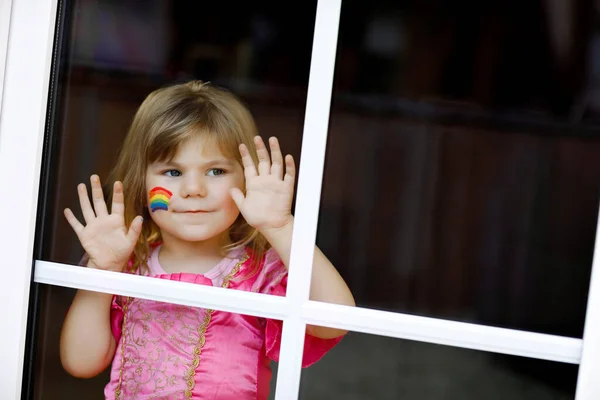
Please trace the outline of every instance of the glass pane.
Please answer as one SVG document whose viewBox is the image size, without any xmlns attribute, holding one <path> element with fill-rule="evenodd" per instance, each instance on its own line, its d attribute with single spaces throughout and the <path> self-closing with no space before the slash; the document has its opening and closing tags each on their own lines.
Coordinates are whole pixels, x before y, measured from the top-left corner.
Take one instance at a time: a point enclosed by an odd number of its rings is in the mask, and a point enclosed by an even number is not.
<svg viewBox="0 0 600 400">
<path fill-rule="evenodd" d="M 81 247 L 63 215 L 63 208 L 71 206 L 77 214 L 78 204 L 76 187 L 79 182 L 89 183 L 89 177 L 93 172 L 105 179 L 115 164 L 120 148 L 136 110 L 150 92 L 164 86 L 193 79 L 199 79 L 230 90 L 242 100 L 253 115 L 260 134 L 265 138 L 274 135 L 278 137 L 283 151 L 299 160 L 316 6 L 316 1 L 303 2 L 293 7 L 295 19 L 288 18 L 290 6 L 259 2 L 245 5 L 231 2 L 209 2 L 152 0 L 142 3 L 105 0 L 91 2 L 82 0 L 73 2 L 65 26 L 56 103 L 53 117 L 55 122 L 51 152 L 48 156 L 51 177 L 44 219 L 43 260 L 77 264 L 81 256 Z M 198 15 L 202 15 L 205 23 L 198 24 Z M 235 15 L 227 11 L 235 5 Z"/>
<path fill-rule="evenodd" d="M 68 374 L 62 367 L 59 352 L 59 342 L 62 323 L 75 294 L 75 290 L 47 285 L 40 285 L 41 307 L 39 317 L 43 328 L 38 332 L 36 356 L 34 366 L 35 386 L 32 398 L 41 400 L 104 399 L 105 386 L 115 387 L 115 380 L 111 381 L 111 367 L 91 379 L 78 379 Z M 126 368 L 123 377 L 123 398 L 128 399 L 136 388 L 142 393 L 148 388 L 147 381 L 156 390 L 154 394 L 164 396 L 159 398 L 184 399 L 181 391 L 175 393 L 175 397 L 164 395 L 169 388 L 180 387 L 182 378 L 173 372 L 179 370 L 177 363 L 163 356 L 160 364 L 151 365 L 153 358 L 160 359 L 161 352 L 152 352 L 156 342 L 158 349 L 160 345 L 153 329 L 143 330 L 140 326 L 140 314 L 132 308 L 133 312 L 123 328 L 123 332 L 130 332 L 125 341 L 127 345 L 122 357 L 130 357 L 147 351 L 157 357 L 150 356 L 146 359 L 132 357 L 130 364 L 138 364 L 138 368 Z M 238 369 L 236 376 L 250 377 L 256 372 L 263 380 L 262 389 L 274 398 L 277 369 L 274 362 L 269 362 L 257 368 L 257 363 L 253 361 L 249 373 L 231 365 L 227 366 L 227 362 L 240 366 L 245 366 L 243 357 L 229 357 L 221 355 L 217 361 L 221 366 L 215 370 L 228 369 L 233 372 Z M 219 344 L 228 351 L 234 347 L 221 339 L 218 344 L 211 340 L 211 331 L 216 328 L 222 329 L 221 321 L 238 318 L 244 320 L 247 325 L 256 323 L 256 317 L 237 315 L 216 311 L 211 316 L 200 357 L 200 363 L 205 362 L 219 352 Z M 154 309 L 164 311 L 159 315 L 144 308 L 147 312 L 142 318 L 152 326 L 153 323 L 162 323 L 169 318 L 166 311 L 179 307 L 165 303 L 153 303 L 159 306 Z M 179 335 L 188 328 L 183 325 L 178 327 L 177 318 L 173 317 L 167 333 L 171 335 Z M 244 342 L 250 337 L 237 331 L 237 336 L 229 335 L 232 340 Z M 190 350 L 189 357 L 178 360 L 185 370 L 192 358 Z M 183 321 L 190 321 L 193 314 L 183 309 Z M 180 340 L 181 350 L 192 345 Z M 114 398 L 114 391 L 107 389 L 107 398 Z M 196 385 L 200 388 L 201 378 L 196 372 Z M 222 385 L 221 394 L 226 393 L 230 386 Z M 272 370 L 272 380 L 267 380 L 270 374 L 268 368 Z M 256 353 L 264 351 L 260 347 L 255 349 Z M 250 345 L 246 351 L 252 353 L 253 349 Z M 163 374 L 165 369 L 173 374 Z M 116 357 L 121 353 L 118 347 Z M 254 391 L 257 385 L 250 385 Z M 215 388 L 219 385 L 206 385 Z"/>
<path fill-rule="evenodd" d="M 77 0 L 65 3 L 61 11 L 65 13 L 58 48 L 57 79 L 48 120 L 51 126 L 44 168 L 45 177 L 39 224 L 40 259 L 76 265 L 81 259 L 83 250 L 62 212 L 69 206 L 82 221 L 76 190 L 78 182 L 89 182 L 90 175 L 97 172 L 107 189 L 113 185 L 108 179 L 136 110 L 151 91 L 174 83 L 198 79 L 229 90 L 239 97 L 251 111 L 262 137 L 278 136 L 282 149 L 299 160 L 316 8 L 316 0 L 291 5 L 261 1 L 243 4 L 229 1 L 212 2 L 152 0 L 139 2 Z M 42 288 L 41 315 L 38 322 L 37 349 L 33 358 L 36 399 L 101 398 L 108 376 L 106 372 L 90 380 L 79 380 L 68 376 L 59 363 L 58 334 L 74 292 L 59 288 Z"/>
<path fill-rule="evenodd" d="M 394 400 L 398 399 L 441 400 L 507 400 L 567 400 L 574 399 L 578 366 L 574 365 L 483 352 L 351 332 L 328 354 L 319 362 L 303 370 L 299 398 L 312 400 L 327 399 L 357 400 L 361 399 Z"/>
<path fill-rule="evenodd" d="M 598 14 L 592 3 L 568 2 L 569 13 L 556 9 L 559 3 L 487 2 L 432 1 L 424 2 L 392 2 L 377 0 L 363 4 L 343 3 L 317 243 L 343 274 L 360 306 L 576 337 L 582 336 L 600 192 L 600 127 L 597 56 L 600 32 L 589 16 Z M 572 28 L 573 36 L 564 36 L 560 27 L 563 22 Z"/>
</svg>

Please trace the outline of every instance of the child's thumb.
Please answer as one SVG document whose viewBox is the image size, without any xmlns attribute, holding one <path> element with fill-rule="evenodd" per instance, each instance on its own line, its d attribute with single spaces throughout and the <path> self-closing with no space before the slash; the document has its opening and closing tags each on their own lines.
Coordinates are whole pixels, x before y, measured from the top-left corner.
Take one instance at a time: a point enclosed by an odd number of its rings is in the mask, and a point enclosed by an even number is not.
<svg viewBox="0 0 600 400">
<path fill-rule="evenodd" d="M 127 234 L 128 238 L 132 241 L 136 241 L 140 234 L 142 229 L 143 223 L 143 217 L 139 216 L 137 216 L 132 222 L 130 226 L 129 230 Z"/>
<path fill-rule="evenodd" d="M 233 200 L 236 204 L 238 208 L 239 209 L 245 198 L 245 197 L 242 191 L 238 188 L 232 188 L 230 191 L 231 196 Z"/>
</svg>

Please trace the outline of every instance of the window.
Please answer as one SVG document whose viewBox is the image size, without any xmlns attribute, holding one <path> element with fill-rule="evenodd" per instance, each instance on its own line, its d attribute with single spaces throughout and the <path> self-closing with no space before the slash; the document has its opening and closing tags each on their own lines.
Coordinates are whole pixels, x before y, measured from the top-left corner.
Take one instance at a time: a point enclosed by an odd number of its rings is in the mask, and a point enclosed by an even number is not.
<svg viewBox="0 0 600 400">
<path fill-rule="evenodd" d="M 319 397 L 318 371 L 336 358 L 357 364 L 343 345 L 321 364 L 300 373 L 301 344 L 307 323 L 352 330 L 347 342 L 392 349 L 422 362 L 423 378 L 434 376 L 457 379 L 441 389 L 454 393 L 469 388 L 459 385 L 460 375 L 450 365 L 430 363 L 432 358 L 457 359 L 472 380 L 476 364 L 502 359 L 496 375 L 486 374 L 482 393 L 500 386 L 507 396 L 527 398 L 527 393 L 510 391 L 524 378 L 531 394 L 588 400 L 600 389 L 591 377 L 600 357 L 600 298 L 592 261 L 597 215 L 596 161 L 587 161 L 599 152 L 593 73 L 587 83 L 567 81 L 590 57 L 583 55 L 553 75 L 539 65 L 528 65 L 514 81 L 511 76 L 528 47 L 537 49 L 536 61 L 563 52 L 560 15 L 574 16 L 566 22 L 597 12 L 573 1 L 569 13 L 548 2 L 550 21 L 539 20 L 539 9 L 521 9 L 519 19 L 550 27 L 556 50 L 538 49 L 539 31 L 518 24 L 513 37 L 501 36 L 502 18 L 515 12 L 496 1 L 476 9 L 489 20 L 479 32 L 463 11 L 476 5 L 456 1 L 456 8 L 399 7 L 376 1 L 363 9 L 333 0 L 304 3 L 293 9 L 297 22 L 275 18 L 291 6 L 254 5 L 237 13 L 239 20 L 214 19 L 197 31 L 192 17 L 202 11 L 220 15 L 230 4 L 198 5 L 194 2 L 145 2 L 144 9 L 131 3 L 75 1 L 71 2 L 11 0 L 0 6 L 0 62 L 6 57 L 0 124 L 0 205 L 2 268 L 1 292 L 7 308 L 0 355 L 3 362 L 0 398 L 46 398 L 35 390 L 57 366 L 54 341 L 71 288 L 81 288 L 284 320 L 281 360 L 277 368 L 276 399 Z M 58 212 L 72 199 L 73 186 L 96 168 L 107 170 L 136 102 L 158 84 L 202 75 L 237 92 L 252 106 L 262 131 L 290 130 L 282 144 L 301 157 L 295 211 L 296 217 L 288 291 L 286 298 L 183 285 L 73 267 L 80 252 Z M 312 247 L 316 241 L 335 262 L 356 296 L 359 307 L 351 308 L 308 301 Z M 507 43 L 482 46 L 492 53 L 478 53 L 474 41 L 506 39 Z M 394 364 L 399 374 L 419 371 L 407 360 Z M 594 49 L 592 28 L 578 34 Z M 390 378 L 372 369 L 377 378 L 365 383 L 376 385 Z M 474 72 L 486 73 L 481 82 L 493 84 L 491 88 L 473 81 Z M 396 275 L 369 274 L 374 265 Z M 409 393 L 405 380 L 395 388 L 396 394 Z M 387 180 L 390 168 L 399 168 L 398 180 Z M 554 386 L 546 384 L 553 373 L 562 378 Z M 396 220 L 390 233 L 383 229 L 390 220 Z M 528 184 L 548 186 L 529 192 Z M 545 324 L 572 318 L 570 324 Z M 546 377 L 531 377 L 537 371 L 546 371 Z M 570 88 L 583 87 L 581 97 Z M 487 189 L 480 183 L 491 175 Z M 543 224 L 552 222 L 564 232 Z M 556 75 L 565 81 L 554 86 Z M 353 249 L 351 257 L 340 249 Z M 482 279 L 471 279 L 474 270 Z"/>
</svg>

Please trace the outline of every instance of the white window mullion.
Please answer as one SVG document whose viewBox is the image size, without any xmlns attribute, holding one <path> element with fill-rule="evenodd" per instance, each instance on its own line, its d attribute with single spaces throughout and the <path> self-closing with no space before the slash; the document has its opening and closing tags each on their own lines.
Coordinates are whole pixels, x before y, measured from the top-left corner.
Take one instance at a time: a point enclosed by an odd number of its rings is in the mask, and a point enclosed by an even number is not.
<svg viewBox="0 0 600 400">
<path fill-rule="evenodd" d="M 233 290 L 189 283 L 143 277 L 138 275 L 111 272 L 88 268 L 37 260 L 35 264 L 35 270 L 34 281 L 39 283 L 107 293 L 187 306 L 220 310 L 239 314 L 256 316 L 275 319 L 284 319 L 287 315 L 288 306 L 286 298 L 264 294 Z"/>
<path fill-rule="evenodd" d="M 103 292 L 195 307 L 209 308 L 229 312 L 288 321 L 285 326 L 298 326 L 303 323 L 365 333 L 491 352 L 576 364 L 580 362 L 583 341 L 579 339 L 496 327 L 357 307 L 351 307 L 312 301 L 304 302 L 299 316 L 291 313 L 294 308 L 291 299 L 263 294 L 229 290 L 180 282 L 147 278 L 134 275 L 115 273 L 38 260 L 35 265 L 35 281 L 39 283 Z M 298 329 L 286 329 L 285 341 L 295 344 L 294 340 L 302 340 L 304 327 Z"/>
<path fill-rule="evenodd" d="M 303 319 L 310 324 L 327 326 L 352 331 L 423 342 L 532 358 L 575 364 L 580 362 L 582 343 L 581 339 L 469 323 L 356 307 L 357 308 L 311 301 L 303 306 Z"/>
<path fill-rule="evenodd" d="M 56 12 L 56 0 L 13 0 L 9 30 L 0 122 L 0 251 L 2 258 L 0 265 L 0 294 L 4 307 L 0 344 L 0 399 L 19 399 L 21 390 L 32 261 L 42 151 Z"/>
<path fill-rule="evenodd" d="M 341 4 L 341 0 L 319 0 L 317 5 L 305 117 L 302 143 L 293 237 L 291 252 L 287 294 L 290 305 L 290 314 L 284 324 L 275 398 L 279 400 L 297 398 L 299 389 L 305 329 L 306 325 L 301 318 L 301 310 L 304 303 L 308 301 L 320 202 L 320 197 L 329 120 L 329 115 L 332 92 Z"/>
<path fill-rule="evenodd" d="M 595 245 L 589 289 L 582 349 L 581 360 L 579 370 L 576 396 L 576 400 L 588 400 L 597 399 L 600 392 L 600 214 L 597 226 Z"/>
</svg>

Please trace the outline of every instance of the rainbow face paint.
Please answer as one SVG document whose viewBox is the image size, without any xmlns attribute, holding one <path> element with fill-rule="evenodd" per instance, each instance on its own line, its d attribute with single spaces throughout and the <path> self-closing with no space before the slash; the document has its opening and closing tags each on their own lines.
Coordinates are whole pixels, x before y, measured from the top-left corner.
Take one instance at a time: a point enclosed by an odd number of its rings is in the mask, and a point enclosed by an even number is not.
<svg viewBox="0 0 600 400">
<path fill-rule="evenodd" d="M 161 187 L 155 187 L 149 192 L 150 204 L 150 208 L 153 213 L 159 210 L 163 210 L 167 211 L 168 207 L 169 201 L 172 195 L 172 193 L 166 189 Z"/>
</svg>

